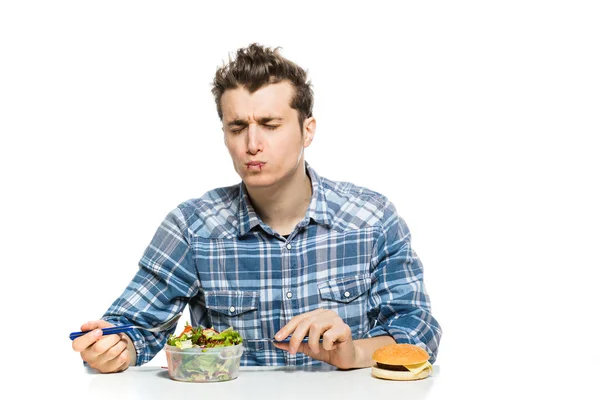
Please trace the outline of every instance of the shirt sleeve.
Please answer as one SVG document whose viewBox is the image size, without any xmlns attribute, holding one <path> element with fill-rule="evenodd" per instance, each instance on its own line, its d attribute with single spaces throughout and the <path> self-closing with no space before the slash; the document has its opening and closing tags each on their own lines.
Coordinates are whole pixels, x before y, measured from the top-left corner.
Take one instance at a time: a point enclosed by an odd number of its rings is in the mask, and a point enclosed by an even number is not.
<svg viewBox="0 0 600 400">
<path fill-rule="evenodd" d="M 182 211 L 178 208 L 167 215 L 157 230 L 152 240 L 139 261 L 139 269 L 120 297 L 114 301 L 102 318 L 116 325 L 127 324 L 151 327 L 159 325 L 182 311 L 192 297 L 198 293 L 199 283 L 191 250 L 186 222 Z M 151 360 L 163 347 L 169 335 L 177 328 L 173 327 L 166 331 L 155 333 L 136 329 L 127 333 L 132 340 L 137 353 L 136 365 L 141 365 Z"/>
<path fill-rule="evenodd" d="M 417 345 L 425 349 L 430 355 L 430 363 L 435 362 L 442 331 L 440 325 L 432 315 L 429 296 L 425 290 L 423 278 L 423 267 L 419 258 L 412 248 L 410 240 L 411 236 L 407 225 L 397 214 L 394 205 L 387 201 L 384 211 L 382 231 L 377 239 L 373 251 L 371 277 L 372 285 L 369 301 L 369 314 L 375 321 L 374 327 L 367 333 L 366 337 L 373 337 L 385 335 L 392 336 L 397 343 L 408 343 Z"/>
</svg>

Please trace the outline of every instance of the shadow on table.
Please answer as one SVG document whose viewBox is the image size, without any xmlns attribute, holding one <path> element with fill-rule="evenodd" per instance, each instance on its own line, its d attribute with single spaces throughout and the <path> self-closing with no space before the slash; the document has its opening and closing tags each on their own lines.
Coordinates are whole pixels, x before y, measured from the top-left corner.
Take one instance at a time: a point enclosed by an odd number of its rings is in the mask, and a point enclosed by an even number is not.
<svg viewBox="0 0 600 400">
<path fill-rule="evenodd" d="M 171 379 L 168 373 L 168 370 L 166 369 L 162 369 L 156 373 L 156 376 L 160 378 L 169 379 L 169 380 Z"/>
<path fill-rule="evenodd" d="M 243 375 L 257 373 L 263 373 L 267 371 L 276 372 L 294 373 L 303 372 L 326 372 L 339 370 L 335 367 L 329 366 L 283 366 L 281 367 L 256 367 L 248 368 L 240 370 L 240 374 Z M 156 371 L 155 375 L 160 378 L 171 380 L 167 369 L 163 368 L 160 371 Z"/>
</svg>

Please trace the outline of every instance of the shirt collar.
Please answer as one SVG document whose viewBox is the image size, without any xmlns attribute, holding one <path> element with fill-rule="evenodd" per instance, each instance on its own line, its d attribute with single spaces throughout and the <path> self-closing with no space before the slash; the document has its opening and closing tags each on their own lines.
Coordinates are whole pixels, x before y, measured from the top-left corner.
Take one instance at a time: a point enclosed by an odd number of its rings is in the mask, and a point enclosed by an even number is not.
<svg viewBox="0 0 600 400">
<path fill-rule="evenodd" d="M 297 226 L 302 227 L 309 225 L 311 219 L 320 224 L 331 226 L 331 216 L 327 204 L 323 182 L 320 176 L 310 167 L 308 163 L 305 163 L 305 169 L 311 181 L 312 189 L 312 193 L 311 200 L 304 218 Z M 259 224 L 267 233 L 274 235 L 274 233 L 270 227 L 264 223 L 260 217 L 255 211 L 252 205 L 245 185 L 242 181 L 240 184 L 240 198 L 238 216 L 238 236 L 243 236 Z"/>
</svg>

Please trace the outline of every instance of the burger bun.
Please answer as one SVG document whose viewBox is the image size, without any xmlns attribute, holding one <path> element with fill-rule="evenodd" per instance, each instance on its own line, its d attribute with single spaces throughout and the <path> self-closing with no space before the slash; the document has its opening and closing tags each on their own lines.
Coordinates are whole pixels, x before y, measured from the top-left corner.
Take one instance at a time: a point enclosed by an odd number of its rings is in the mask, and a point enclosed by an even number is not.
<svg viewBox="0 0 600 400">
<path fill-rule="evenodd" d="M 390 344 L 377 349 L 373 354 L 372 358 L 374 362 L 372 369 L 372 376 L 383 379 L 404 381 L 424 379 L 432 373 L 432 366 L 428 361 L 430 357 L 427 351 L 415 345 L 409 344 Z"/>
<path fill-rule="evenodd" d="M 430 369 L 426 368 L 418 373 L 416 374 L 409 371 L 400 371 L 390 370 L 379 368 L 375 366 L 372 366 L 372 376 L 382 379 L 390 380 L 405 381 L 418 380 L 426 378 L 430 375 Z"/>
</svg>

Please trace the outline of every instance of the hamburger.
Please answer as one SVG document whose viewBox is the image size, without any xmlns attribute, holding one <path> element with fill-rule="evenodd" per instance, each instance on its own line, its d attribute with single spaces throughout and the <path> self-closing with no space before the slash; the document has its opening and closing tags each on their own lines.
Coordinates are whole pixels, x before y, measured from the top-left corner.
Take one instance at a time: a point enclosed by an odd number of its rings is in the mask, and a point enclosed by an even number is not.
<svg viewBox="0 0 600 400">
<path fill-rule="evenodd" d="M 392 344 L 380 348 L 375 351 L 372 358 L 375 363 L 372 367 L 372 375 L 378 378 L 392 380 L 415 380 L 424 379 L 432 373 L 432 366 L 429 362 L 429 354 L 423 349 L 415 345 L 409 344 Z"/>
</svg>

